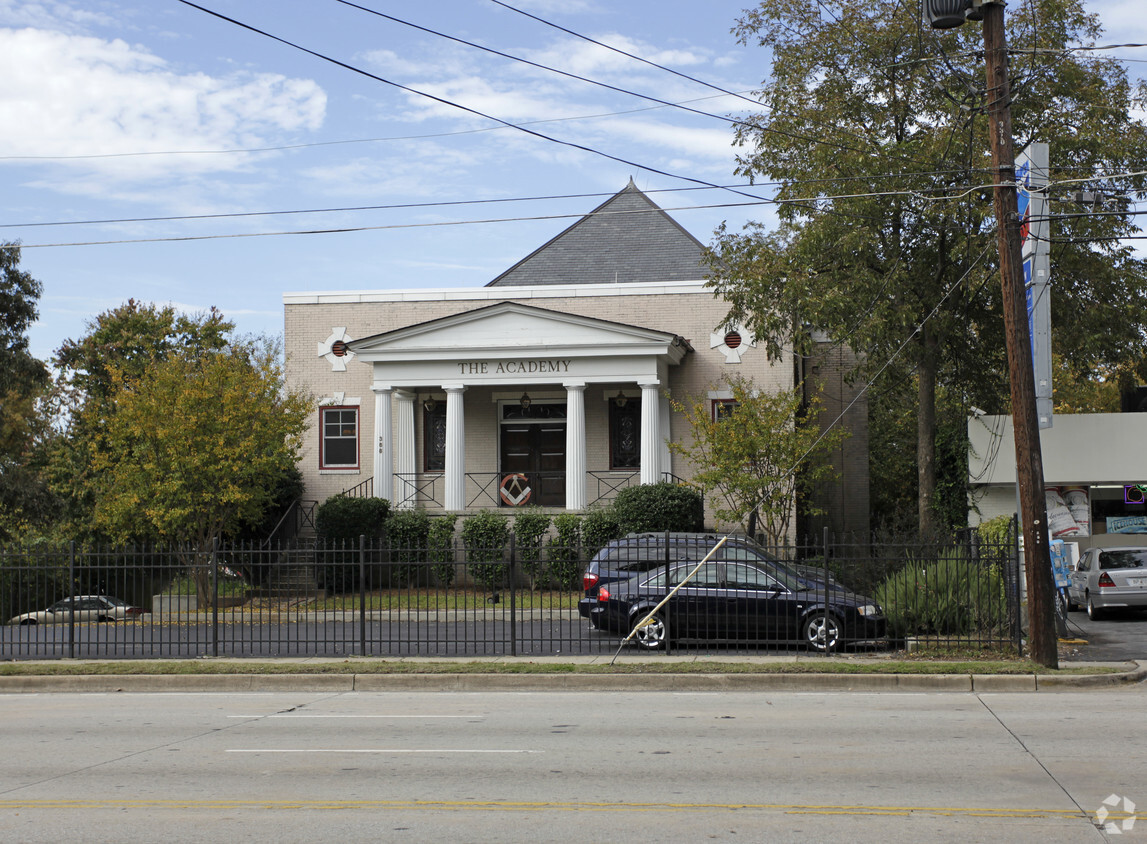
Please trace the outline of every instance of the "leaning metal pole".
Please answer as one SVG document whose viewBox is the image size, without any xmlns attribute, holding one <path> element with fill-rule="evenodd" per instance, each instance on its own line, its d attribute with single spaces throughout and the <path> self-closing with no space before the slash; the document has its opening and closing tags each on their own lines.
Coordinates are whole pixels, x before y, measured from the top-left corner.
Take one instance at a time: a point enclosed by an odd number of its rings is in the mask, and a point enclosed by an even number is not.
<svg viewBox="0 0 1147 844">
<path fill-rule="evenodd" d="M 1046 508 L 1033 367 L 1021 255 L 1020 222 L 1018 212 L 1003 2 L 992 2 L 981 5 L 987 70 L 987 107 L 994 182 L 994 206 L 997 219 L 1002 292 L 1018 487 L 1019 491 L 1028 602 L 1030 659 L 1048 668 L 1059 667 L 1054 621 L 1054 589 L 1046 520 Z"/>
</svg>

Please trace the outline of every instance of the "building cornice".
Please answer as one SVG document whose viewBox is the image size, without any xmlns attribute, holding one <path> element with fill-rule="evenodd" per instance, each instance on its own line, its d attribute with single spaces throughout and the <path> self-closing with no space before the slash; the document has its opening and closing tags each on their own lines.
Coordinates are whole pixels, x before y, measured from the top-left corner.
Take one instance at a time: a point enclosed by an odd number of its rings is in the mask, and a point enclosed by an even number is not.
<svg viewBox="0 0 1147 844">
<path fill-rule="evenodd" d="M 495 302 L 512 300 L 680 294 L 714 293 L 705 280 L 675 282 L 522 286 L 467 288 L 432 288 L 388 290 L 301 292 L 283 293 L 283 305 L 314 305 L 458 301 Z"/>
</svg>

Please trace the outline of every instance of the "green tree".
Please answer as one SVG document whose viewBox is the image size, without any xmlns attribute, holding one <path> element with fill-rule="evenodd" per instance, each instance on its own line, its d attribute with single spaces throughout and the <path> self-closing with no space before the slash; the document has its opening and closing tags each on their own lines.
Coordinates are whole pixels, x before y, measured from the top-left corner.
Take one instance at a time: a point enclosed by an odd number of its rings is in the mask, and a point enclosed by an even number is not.
<svg viewBox="0 0 1147 844">
<path fill-rule="evenodd" d="M 45 433 L 45 422 L 40 410 L 40 399 L 50 380 L 47 366 L 29 352 L 28 330 L 38 317 L 37 303 L 42 291 L 42 284 L 26 272 L 19 269 L 20 249 L 14 244 L 0 244 L 0 541 L 8 541 L 25 534 L 48 518 L 52 510 L 52 500 L 35 463 L 34 450 Z"/>
<path fill-rule="evenodd" d="M 739 174 L 776 183 L 779 224 L 773 231 L 754 224 L 737 234 L 720 229 L 712 252 L 713 286 L 730 304 L 729 322 L 746 324 L 776 354 L 785 346 L 806 352 L 810 324 L 854 348 L 867 370 L 915 387 L 916 519 L 922 533 L 936 530 L 938 391 L 945 386 L 963 403 L 1006 412 L 1006 380 L 994 226 L 988 190 L 994 179 L 988 153 L 980 28 L 972 25 L 944 35 L 921 30 L 918 5 L 878 6 L 814 0 L 765 0 L 742 17 L 734 31 L 743 44 L 760 44 L 772 53 L 772 71 L 759 95 L 764 107 L 738 128 Z M 1013 114 L 1017 149 L 1033 141 L 1048 141 L 1056 200 L 1080 185 L 1125 192 L 1145 189 L 1142 162 L 1147 159 L 1147 127 L 1133 115 L 1147 103 L 1146 87 L 1132 88 L 1119 62 L 1068 48 L 1097 41 L 1102 30 L 1079 0 L 1034 0 L 1008 16 L 1010 43 L 1035 47 L 1013 62 Z M 1147 269 L 1118 239 L 1136 230 L 1129 216 L 1086 214 L 1055 220 L 1052 315 L 1055 347 L 1068 356 L 1114 363 L 1136 356 L 1147 320 Z"/>
<path fill-rule="evenodd" d="M 117 411 L 105 419 L 94 452 L 94 525 L 116 542 L 144 539 L 186 544 L 203 552 L 210 548 L 214 537 L 236 532 L 245 525 L 258 522 L 273 503 L 280 479 L 293 470 L 310 409 L 307 396 L 286 390 L 276 348 L 271 342 L 233 341 L 226 348 L 173 353 L 136 379 L 112 369 L 110 374 Z M 206 592 L 206 577 L 197 577 L 201 594 Z"/>
<path fill-rule="evenodd" d="M 159 364 L 176 355 L 191 359 L 225 348 L 234 326 L 215 310 L 194 316 L 182 315 L 170 306 L 160 307 L 130 299 L 123 306 L 102 313 L 88 323 L 88 332 L 77 340 L 67 339 L 55 353 L 54 362 L 59 372 L 54 397 L 56 418 L 66 420 L 48 450 L 47 472 L 52 489 L 63 500 L 65 529 L 74 538 L 91 537 L 99 468 L 107 466 L 116 456 L 101 453 L 106 444 L 101 434 L 117 411 L 117 394 L 142 380 Z"/>
<path fill-rule="evenodd" d="M 815 423 L 820 405 L 818 400 L 804 401 L 797 390 L 774 392 L 757 390 L 749 379 L 730 377 L 726 382 L 734 397 L 727 414 L 715 419 L 705 398 L 692 398 L 685 402 L 672 401 L 675 410 L 684 414 L 692 437 L 670 442 L 669 448 L 689 461 L 694 467 L 693 483 L 705 493 L 719 521 L 753 532 L 755 518 L 772 545 L 786 542 L 799 491 L 807 490 L 829 478 L 833 471 L 826 458 L 848 434 L 836 427 L 823 434 Z"/>
</svg>

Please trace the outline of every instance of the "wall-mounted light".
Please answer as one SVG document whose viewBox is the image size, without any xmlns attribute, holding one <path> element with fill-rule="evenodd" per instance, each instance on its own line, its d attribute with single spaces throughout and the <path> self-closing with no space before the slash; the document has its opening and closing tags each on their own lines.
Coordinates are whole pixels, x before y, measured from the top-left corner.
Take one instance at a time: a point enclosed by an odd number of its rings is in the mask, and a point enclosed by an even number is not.
<svg viewBox="0 0 1147 844">
<path fill-rule="evenodd" d="M 431 396 L 423 402 L 423 406 L 426 412 L 431 413 L 435 410 L 437 406 L 437 402 L 435 398 Z"/>
<path fill-rule="evenodd" d="M 625 407 L 628 401 L 628 397 L 624 393 L 624 392 L 620 390 L 614 400 L 615 405 L 619 408 Z"/>
<path fill-rule="evenodd" d="M 520 405 L 522 410 L 524 411 L 529 409 L 532 403 L 532 401 L 528 395 L 528 394 L 524 392 L 520 400 Z"/>
</svg>

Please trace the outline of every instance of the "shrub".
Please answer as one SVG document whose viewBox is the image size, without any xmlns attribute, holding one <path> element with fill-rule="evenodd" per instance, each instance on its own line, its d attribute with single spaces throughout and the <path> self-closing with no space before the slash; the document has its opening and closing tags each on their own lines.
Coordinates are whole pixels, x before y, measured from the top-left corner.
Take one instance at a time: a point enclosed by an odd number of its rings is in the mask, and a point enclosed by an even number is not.
<svg viewBox="0 0 1147 844">
<path fill-rule="evenodd" d="M 621 526 L 616 511 L 611 507 L 590 509 L 585 515 L 581 525 L 585 556 L 590 558 L 609 542 L 622 536 Z"/>
<path fill-rule="evenodd" d="M 451 585 L 456 575 L 455 558 L 455 528 L 458 514 L 446 514 L 431 519 L 428 537 L 428 555 L 433 573 L 440 583 L 446 586 Z"/>
<path fill-rule="evenodd" d="M 670 482 L 657 483 L 627 487 L 619 492 L 613 504 L 622 533 L 658 531 L 701 531 L 704 525 L 703 497 L 697 490 Z"/>
<path fill-rule="evenodd" d="M 340 495 L 330 497 L 319 506 L 316 515 L 316 531 L 322 539 L 330 541 L 353 541 L 357 543 L 359 536 L 365 536 L 369 539 L 381 539 L 384 534 L 390 504 L 386 499 L 374 498 L 353 498 Z"/>
<path fill-rule="evenodd" d="M 513 528 L 517 553 L 523 569 L 536 584 L 543 574 L 542 555 L 543 539 L 551 524 L 551 517 L 537 508 L 528 508 L 517 511 L 514 519 Z"/>
<path fill-rule="evenodd" d="M 388 500 L 376 498 L 353 498 L 337 495 L 326 500 L 318 509 L 316 515 L 316 531 L 325 547 L 319 558 L 324 561 L 315 567 L 320 586 L 341 593 L 357 588 L 359 568 L 358 542 L 360 536 L 365 536 L 370 545 L 379 545 L 384 537 L 389 505 Z M 376 558 L 369 562 L 378 563 Z"/>
<path fill-rule="evenodd" d="M 1001 515 L 981 523 L 976 528 L 976 532 L 981 542 L 993 545 L 1003 545 L 1011 541 L 1015 516 L 1007 515 Z"/>
<path fill-rule="evenodd" d="M 505 583 L 508 566 L 504 560 L 506 546 L 509 540 L 510 531 L 507 516 L 493 511 L 482 511 L 464 518 L 462 525 L 461 534 L 467 557 L 468 570 L 478 585 L 493 593 Z"/>
<path fill-rule="evenodd" d="M 556 533 L 547 543 L 548 561 L 550 578 L 558 588 L 572 589 L 579 585 L 583 569 L 583 563 L 580 552 L 583 518 L 575 513 L 563 513 L 554 517 L 553 522 Z"/>
<path fill-rule="evenodd" d="M 428 541 L 431 524 L 430 516 L 421 510 L 402 510 L 390 515 L 386 523 L 386 537 L 392 565 L 392 570 L 403 584 L 414 583 L 421 571 L 425 571 L 425 564 L 428 558 Z"/>
<path fill-rule="evenodd" d="M 897 638 L 926 635 L 962 635 L 998 631 L 1007 621 L 1007 607 L 1002 578 L 997 567 L 970 561 L 958 548 L 942 552 L 940 558 L 932 561 L 912 561 L 902 569 L 888 577 L 876 590 L 874 596 L 885 611 L 890 636 Z"/>
</svg>

